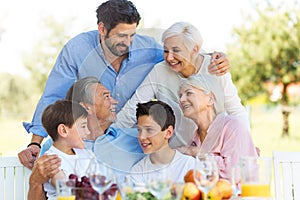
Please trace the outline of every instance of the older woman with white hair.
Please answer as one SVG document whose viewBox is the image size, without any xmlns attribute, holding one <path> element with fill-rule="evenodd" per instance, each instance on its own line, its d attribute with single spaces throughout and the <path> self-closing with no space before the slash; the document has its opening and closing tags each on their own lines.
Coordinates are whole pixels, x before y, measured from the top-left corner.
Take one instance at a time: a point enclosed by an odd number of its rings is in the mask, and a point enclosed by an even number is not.
<svg viewBox="0 0 300 200">
<path fill-rule="evenodd" d="M 157 99 L 165 102 L 171 106 L 176 116 L 175 136 L 169 141 L 172 148 L 188 145 L 192 140 L 193 132 L 195 128 L 193 121 L 183 116 L 182 112 L 179 106 L 179 99 L 177 94 L 179 87 L 181 78 L 186 78 L 193 75 L 196 76 L 203 74 L 214 77 L 216 81 L 222 88 L 225 95 L 224 102 L 225 110 L 228 114 L 233 115 L 243 116 L 244 123 L 249 125 L 247 114 L 245 109 L 241 103 L 238 93 L 231 79 L 230 73 L 220 76 L 209 73 L 208 67 L 211 63 L 213 58 L 218 57 L 224 57 L 223 65 L 229 62 L 225 56 L 217 52 L 214 56 L 213 55 L 201 52 L 202 38 L 198 30 L 192 25 L 186 22 L 179 22 L 174 24 L 165 31 L 162 36 L 162 41 L 164 44 L 164 61 L 156 65 L 141 84 L 133 96 L 125 105 L 121 111 L 117 115 L 118 120 L 116 125 L 120 127 L 128 127 L 133 126 L 136 122 L 134 115 L 137 103 L 142 102 L 146 102 L 152 99 Z"/>
<path fill-rule="evenodd" d="M 193 120 L 197 124 L 197 128 L 194 133 L 193 141 L 188 146 L 192 146 L 194 151 L 188 153 L 195 155 L 200 152 L 205 153 L 211 153 L 215 155 L 218 165 L 220 173 L 220 177 L 230 180 L 232 168 L 238 163 L 241 156 L 258 156 L 257 152 L 250 134 L 250 130 L 240 117 L 232 115 L 227 115 L 224 111 L 224 97 L 225 97 L 222 86 L 218 83 L 214 77 L 203 75 L 196 76 L 192 76 L 186 79 L 182 80 L 179 91 L 180 102 L 180 106 L 183 112 L 184 116 Z"/>
</svg>

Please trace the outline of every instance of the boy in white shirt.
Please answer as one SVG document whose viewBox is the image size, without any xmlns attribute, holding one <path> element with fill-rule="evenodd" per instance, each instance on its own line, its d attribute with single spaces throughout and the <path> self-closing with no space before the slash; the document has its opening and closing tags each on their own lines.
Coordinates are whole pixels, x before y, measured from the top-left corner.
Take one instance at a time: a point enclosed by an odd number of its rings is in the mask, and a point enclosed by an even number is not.
<svg viewBox="0 0 300 200">
<path fill-rule="evenodd" d="M 48 182 L 44 183 L 44 189 L 47 194 L 48 199 L 56 199 L 56 189 L 55 191 L 56 180 L 60 179 L 64 179 L 68 178 L 70 174 L 75 174 L 75 160 L 79 158 L 92 158 L 93 153 L 85 149 L 84 148 L 84 143 L 83 139 L 89 132 L 87 125 L 87 111 L 80 105 L 78 103 L 66 100 L 59 100 L 54 103 L 48 106 L 44 111 L 42 117 L 42 123 L 45 129 L 52 139 L 54 143 L 46 153 L 49 154 L 56 154 L 61 158 L 61 162 L 60 171 L 49 180 Z"/>
<path fill-rule="evenodd" d="M 174 149 L 169 146 L 169 139 L 173 136 L 175 125 L 175 116 L 171 107 L 162 101 L 150 101 L 146 103 L 140 103 L 137 105 L 136 114 L 138 130 L 138 139 L 141 147 L 146 156 L 132 167 L 131 174 L 132 181 L 137 184 L 143 184 L 157 176 L 164 170 L 167 170 L 169 175 L 171 176 L 172 182 L 184 182 L 184 177 L 188 170 L 193 169 L 195 160 L 192 156 L 185 155 Z"/>
</svg>

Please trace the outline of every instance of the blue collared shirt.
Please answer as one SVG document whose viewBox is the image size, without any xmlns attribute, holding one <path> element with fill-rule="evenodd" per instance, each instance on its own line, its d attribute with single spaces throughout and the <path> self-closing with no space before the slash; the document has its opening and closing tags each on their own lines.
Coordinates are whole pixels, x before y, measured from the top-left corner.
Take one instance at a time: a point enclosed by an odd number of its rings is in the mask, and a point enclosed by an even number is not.
<svg viewBox="0 0 300 200">
<path fill-rule="evenodd" d="M 60 53 L 54 66 L 49 76 L 43 93 L 38 103 L 31 123 L 24 122 L 23 125 L 29 134 L 30 132 L 40 136 L 46 137 L 47 135 L 46 131 L 42 128 L 41 119 L 42 113 L 45 107 L 59 99 L 64 99 L 67 91 L 76 80 L 89 76 L 93 76 L 98 77 L 100 81 L 106 88 L 110 90 L 112 97 L 116 99 L 118 102 L 116 109 L 117 113 L 130 98 L 140 84 L 151 70 L 155 64 L 163 60 L 163 49 L 153 38 L 136 34 L 130 47 L 129 56 L 123 61 L 119 72 L 117 72 L 106 59 L 104 55 L 100 42 L 99 33 L 97 30 L 93 31 L 82 33 L 72 39 L 65 45 Z"/>
<path fill-rule="evenodd" d="M 94 153 L 96 155 L 97 159 L 101 161 L 109 164 L 114 167 L 115 171 L 122 173 L 126 173 L 130 172 L 132 166 L 144 157 L 144 154 L 139 144 L 137 137 L 138 134 L 137 129 L 131 128 L 122 128 L 122 129 L 110 127 L 106 131 L 105 135 L 100 136 L 94 141 L 85 141 L 85 148 L 91 149 Z"/>
<path fill-rule="evenodd" d="M 85 148 L 93 151 L 97 159 L 102 162 L 106 163 L 112 166 L 117 173 L 124 174 L 130 172 L 132 166 L 144 157 L 144 154 L 139 144 L 137 137 L 138 133 L 136 128 L 121 128 L 123 129 L 117 128 L 109 127 L 106 131 L 104 135 L 98 137 L 95 141 L 87 140 L 85 142 Z M 50 148 L 53 143 L 52 139 L 48 139 L 43 145 L 40 153 L 41 155 Z"/>
</svg>

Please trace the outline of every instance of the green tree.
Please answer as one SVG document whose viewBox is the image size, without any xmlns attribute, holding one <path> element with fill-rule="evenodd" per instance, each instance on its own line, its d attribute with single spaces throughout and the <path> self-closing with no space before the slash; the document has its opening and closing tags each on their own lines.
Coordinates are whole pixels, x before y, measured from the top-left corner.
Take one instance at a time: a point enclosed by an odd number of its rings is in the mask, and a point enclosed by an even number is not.
<svg viewBox="0 0 300 200">
<path fill-rule="evenodd" d="M 267 98 L 269 95 L 265 83 L 270 81 L 275 84 L 282 84 L 283 88 L 282 97 L 276 103 L 280 104 L 282 108 L 283 123 L 282 136 L 289 136 L 289 116 L 291 111 L 289 107 L 296 103 L 287 94 L 287 87 L 293 83 L 299 82 L 300 76 L 300 9 L 296 1 L 293 7 L 288 7 L 283 5 L 275 6 L 267 1 L 263 8 L 261 5 L 255 8 L 256 16 L 246 18 L 242 26 L 238 27 L 233 30 L 233 34 L 236 42 L 228 47 L 228 54 L 232 61 L 232 76 L 239 90 L 240 95 L 243 101 L 245 101 L 262 94 Z M 267 102 L 270 104 L 269 97 Z"/>
<path fill-rule="evenodd" d="M 1 116 L 7 118 L 17 118 L 27 116 L 27 115 L 33 108 L 33 106 L 27 106 L 29 105 L 33 105 L 33 101 L 35 98 L 34 94 L 37 92 L 29 86 L 31 85 L 30 81 L 23 77 L 22 76 L 14 75 L 7 73 L 0 73 L 0 77 L 1 81 L 0 88 L 1 91 L 0 96 L 0 101 L 1 105 L 0 110 Z"/>
<path fill-rule="evenodd" d="M 31 77 L 34 81 L 35 86 L 39 88 L 39 93 L 43 92 L 44 87 L 48 76 L 50 71 L 51 70 L 58 55 L 58 53 L 69 38 L 68 31 L 73 23 L 73 18 L 70 18 L 63 22 L 59 22 L 49 15 L 48 17 L 42 18 L 41 22 L 42 22 L 41 28 L 44 32 L 43 37 L 39 40 L 37 42 L 30 53 L 24 54 L 23 58 L 23 62 L 26 69 L 29 70 Z"/>
</svg>

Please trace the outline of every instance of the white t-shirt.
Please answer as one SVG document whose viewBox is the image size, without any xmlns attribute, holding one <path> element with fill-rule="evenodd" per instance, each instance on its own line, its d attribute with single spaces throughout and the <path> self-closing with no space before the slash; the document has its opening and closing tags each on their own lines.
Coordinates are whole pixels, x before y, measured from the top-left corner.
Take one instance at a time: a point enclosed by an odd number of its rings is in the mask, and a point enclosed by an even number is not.
<svg viewBox="0 0 300 200">
<path fill-rule="evenodd" d="M 61 159 L 61 163 L 60 170 L 64 170 L 63 171 L 67 177 L 72 173 L 75 173 L 75 160 L 79 158 L 91 158 L 93 157 L 93 153 L 90 151 L 86 149 L 81 149 L 73 148 L 75 155 L 69 155 L 62 152 L 58 149 L 53 146 L 51 146 L 49 150 L 44 153 L 51 154 L 55 154 Z M 49 181 L 43 184 L 44 190 L 47 194 L 48 200 L 56 200 L 56 191 L 55 187 L 51 184 L 51 178 Z"/>
<path fill-rule="evenodd" d="M 195 160 L 195 158 L 191 156 L 185 155 L 180 152 L 176 150 L 175 156 L 174 157 L 171 163 L 164 165 L 153 164 L 150 159 L 149 155 L 146 156 L 132 167 L 131 172 L 131 176 L 133 183 L 138 184 L 144 184 L 149 180 L 154 178 L 152 177 L 156 177 L 159 176 L 161 169 L 167 169 L 169 175 L 171 176 L 172 182 L 184 182 L 184 177 L 188 171 L 189 170 L 194 168 Z"/>
</svg>

